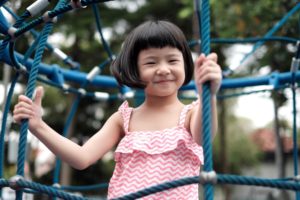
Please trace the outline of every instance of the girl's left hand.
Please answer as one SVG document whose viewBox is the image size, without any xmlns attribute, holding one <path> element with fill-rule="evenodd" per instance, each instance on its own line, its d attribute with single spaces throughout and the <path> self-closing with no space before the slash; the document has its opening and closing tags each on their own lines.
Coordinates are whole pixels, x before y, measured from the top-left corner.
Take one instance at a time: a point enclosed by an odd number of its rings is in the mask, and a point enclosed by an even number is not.
<svg viewBox="0 0 300 200">
<path fill-rule="evenodd" d="M 202 94 L 202 86 L 205 82 L 209 81 L 210 83 L 211 94 L 215 96 L 220 87 L 222 78 L 222 71 L 220 67 L 217 63 L 217 55 L 216 53 L 212 53 L 206 56 L 202 54 L 196 59 L 195 64 L 194 74 L 195 78 L 195 82 L 197 90 L 200 95 Z"/>
</svg>

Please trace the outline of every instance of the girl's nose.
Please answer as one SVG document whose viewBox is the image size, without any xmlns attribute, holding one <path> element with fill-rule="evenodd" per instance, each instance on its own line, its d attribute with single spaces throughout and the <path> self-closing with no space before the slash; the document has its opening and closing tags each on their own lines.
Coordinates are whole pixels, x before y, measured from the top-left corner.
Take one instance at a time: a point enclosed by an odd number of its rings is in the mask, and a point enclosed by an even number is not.
<svg viewBox="0 0 300 200">
<path fill-rule="evenodd" d="M 159 66 L 156 72 L 158 75 L 166 75 L 170 73 L 170 69 L 167 64 L 163 64 L 159 65 Z"/>
</svg>

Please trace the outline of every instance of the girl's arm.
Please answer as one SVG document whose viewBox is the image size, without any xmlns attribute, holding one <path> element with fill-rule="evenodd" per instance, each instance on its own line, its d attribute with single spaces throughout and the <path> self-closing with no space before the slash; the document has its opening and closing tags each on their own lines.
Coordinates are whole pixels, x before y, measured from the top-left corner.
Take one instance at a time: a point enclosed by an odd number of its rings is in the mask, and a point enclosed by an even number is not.
<svg viewBox="0 0 300 200">
<path fill-rule="evenodd" d="M 56 132 L 51 128 L 42 120 L 41 115 L 41 104 L 43 93 L 42 88 L 38 88 L 36 92 L 36 97 L 34 101 L 23 95 L 19 96 L 19 100 L 14 109 L 14 120 L 19 123 L 20 123 L 22 119 L 28 119 L 29 125 L 29 130 L 43 143 L 56 155 L 76 169 L 83 169 L 89 166 L 95 162 L 99 159 L 113 147 L 117 144 L 121 137 L 122 133 L 122 118 L 118 112 L 114 113 L 106 122 L 102 128 L 82 146 L 81 146 L 62 136 Z"/>
<path fill-rule="evenodd" d="M 220 87 L 221 82 L 222 78 L 221 68 L 217 63 L 217 54 L 211 52 L 206 58 L 204 54 L 201 54 L 195 62 L 195 72 L 194 74 L 195 78 L 195 82 L 198 93 L 201 98 L 202 94 L 202 84 L 208 81 L 210 82 L 211 98 L 211 106 L 212 134 L 212 138 L 214 137 L 217 131 L 218 122 L 217 117 L 217 99 L 216 95 Z M 192 109 L 191 113 L 190 124 L 190 128 L 193 138 L 198 144 L 202 145 L 202 102 L 200 97 L 199 100 L 199 104 Z"/>
<path fill-rule="evenodd" d="M 202 102 L 200 97 L 199 100 L 199 104 L 196 106 L 194 108 L 191 112 L 190 128 L 194 141 L 200 145 L 202 145 Z M 217 110 L 217 104 L 216 95 L 212 95 L 211 98 L 211 115 L 212 125 L 211 129 L 212 137 L 213 139 L 216 134 L 218 125 Z"/>
</svg>

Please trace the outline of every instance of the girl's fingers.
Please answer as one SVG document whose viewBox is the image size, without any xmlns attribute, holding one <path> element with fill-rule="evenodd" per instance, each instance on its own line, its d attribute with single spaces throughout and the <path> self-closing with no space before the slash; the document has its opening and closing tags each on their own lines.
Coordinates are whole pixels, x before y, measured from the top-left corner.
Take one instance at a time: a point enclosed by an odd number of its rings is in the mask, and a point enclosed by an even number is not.
<svg viewBox="0 0 300 200">
<path fill-rule="evenodd" d="M 35 96 L 34 103 L 39 106 L 41 106 L 42 102 L 42 98 L 43 98 L 44 91 L 42 86 L 38 86 L 40 87 L 37 87 Z"/>
<path fill-rule="evenodd" d="M 199 68 L 204 62 L 206 59 L 204 54 L 202 54 L 196 59 L 195 64 L 195 69 Z"/>
<path fill-rule="evenodd" d="M 43 94 L 43 93 L 42 89 L 38 89 L 40 90 L 37 93 L 37 98 L 36 100 L 34 105 L 33 101 L 31 99 L 24 95 L 20 95 L 18 98 L 18 102 L 14 107 L 13 114 L 13 118 L 16 123 L 20 123 L 23 119 L 29 119 L 33 118 L 37 115 L 35 109 L 36 106 L 35 104 L 39 104 L 41 101 L 40 101 Z"/>
<path fill-rule="evenodd" d="M 27 104 L 29 103 L 23 101 L 19 102 L 16 106 L 15 104 L 15 108 L 13 109 L 18 110 L 22 108 L 25 108 L 31 110 L 31 106 L 32 108 L 31 104 Z"/>
<path fill-rule="evenodd" d="M 16 115 L 22 115 L 31 116 L 35 113 L 30 109 L 25 107 L 17 107 L 19 108 L 15 108 L 13 112 L 15 116 Z"/>
<path fill-rule="evenodd" d="M 198 69 L 196 68 L 201 68 L 204 63 L 210 61 L 214 62 L 212 63 L 217 63 L 218 57 L 216 53 L 212 53 L 210 54 L 207 56 L 206 56 L 203 54 L 202 54 L 196 59 L 195 64 L 195 68 Z"/>
<path fill-rule="evenodd" d="M 18 98 L 19 102 L 25 102 L 29 104 L 32 104 L 32 100 L 26 96 L 24 95 L 20 95 Z"/>
<path fill-rule="evenodd" d="M 23 119 L 27 119 L 34 115 L 34 113 L 32 109 L 32 101 L 25 96 L 20 96 L 19 99 L 20 100 L 19 103 L 16 104 L 13 111 L 13 117 L 16 122 L 20 122 Z"/>
<path fill-rule="evenodd" d="M 219 83 L 221 79 L 220 78 L 219 74 L 217 73 L 208 73 L 210 74 L 206 74 L 201 77 L 199 77 L 199 79 L 197 81 L 198 84 L 202 84 L 208 81 L 217 82 Z"/>
<path fill-rule="evenodd" d="M 197 83 L 198 84 L 202 84 L 208 81 L 212 82 L 216 82 L 218 85 L 221 81 L 222 77 L 220 69 L 212 67 L 205 67 L 207 68 L 200 69 L 199 72 L 195 78 L 195 80 Z"/>
<path fill-rule="evenodd" d="M 27 119 L 31 118 L 32 115 L 28 114 L 29 113 L 25 113 L 21 112 L 23 113 L 17 113 L 13 115 L 13 118 L 15 122 L 20 123 L 23 119 Z"/>
<path fill-rule="evenodd" d="M 218 58 L 217 54 L 216 53 L 213 53 L 209 54 L 206 58 L 207 60 L 211 60 L 215 62 L 217 62 Z"/>
<path fill-rule="evenodd" d="M 195 66 L 195 80 L 197 85 L 197 89 L 200 90 L 203 83 L 207 82 L 211 82 L 211 90 L 214 94 L 215 93 L 217 92 L 220 86 L 222 78 L 221 68 L 220 67 L 217 63 L 218 56 L 214 53 L 212 53 L 207 56 L 202 55 L 201 54 L 197 60 L 196 59 Z"/>
<path fill-rule="evenodd" d="M 196 73 L 195 76 L 198 77 L 204 76 L 206 74 L 213 73 L 217 73 L 221 75 L 221 70 L 218 65 L 211 63 L 213 64 L 208 63 L 206 64 L 204 64 L 204 66 L 200 68 L 197 69 L 195 73 Z"/>
<path fill-rule="evenodd" d="M 26 119 L 28 119 L 32 116 L 22 113 L 14 115 L 13 119 L 17 122 L 21 122 L 21 120 Z"/>
<path fill-rule="evenodd" d="M 220 66 L 215 62 L 211 60 L 206 60 L 202 65 L 195 68 L 195 75 L 197 75 L 197 73 L 204 73 L 201 71 L 209 69 L 214 69 L 220 71 L 221 71 Z"/>
</svg>

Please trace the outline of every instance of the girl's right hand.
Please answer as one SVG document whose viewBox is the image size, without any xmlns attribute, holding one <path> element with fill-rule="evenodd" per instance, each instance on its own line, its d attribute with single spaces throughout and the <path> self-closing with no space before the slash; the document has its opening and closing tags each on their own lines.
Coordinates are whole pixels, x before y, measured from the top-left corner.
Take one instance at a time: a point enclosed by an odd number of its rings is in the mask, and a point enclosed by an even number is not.
<svg viewBox="0 0 300 200">
<path fill-rule="evenodd" d="M 43 87 L 37 87 L 34 101 L 31 100 L 31 99 L 24 95 L 20 95 L 18 98 L 18 103 L 15 105 L 13 113 L 13 118 L 16 122 L 20 124 L 23 119 L 28 119 L 29 121 L 29 129 L 33 129 L 37 128 L 40 124 L 42 120 L 42 106 L 41 108 L 42 99 L 44 91 L 43 92 Z"/>
<path fill-rule="evenodd" d="M 217 62 L 218 57 L 216 53 L 210 53 L 210 54 L 206 56 L 202 54 L 196 59 L 195 64 L 194 74 L 195 76 L 195 82 L 197 90 L 200 95 L 202 94 L 202 86 L 205 82 L 209 81 L 210 83 L 210 88 L 212 95 L 216 95 L 220 87 L 222 79 L 222 73 L 221 68 Z"/>
</svg>

